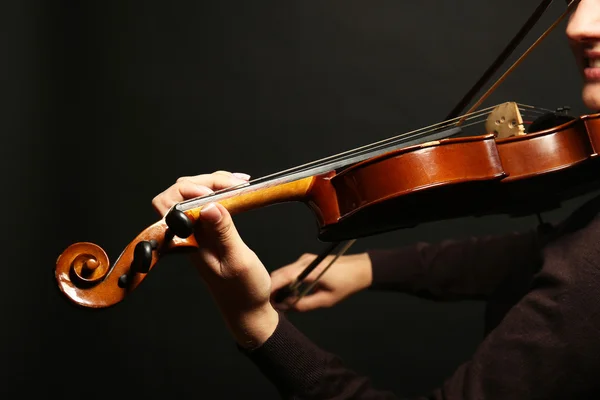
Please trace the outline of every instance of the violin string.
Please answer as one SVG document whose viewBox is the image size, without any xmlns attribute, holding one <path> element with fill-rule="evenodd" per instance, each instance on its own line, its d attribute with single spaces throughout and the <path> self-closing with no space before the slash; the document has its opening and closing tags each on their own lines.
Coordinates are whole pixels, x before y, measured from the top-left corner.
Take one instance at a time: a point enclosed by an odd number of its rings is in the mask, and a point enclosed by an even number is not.
<svg viewBox="0 0 600 400">
<path fill-rule="evenodd" d="M 343 161 L 343 160 L 351 157 L 363 155 L 381 149 L 389 148 L 392 152 L 392 147 L 396 144 L 401 143 L 403 139 L 399 139 L 391 142 L 354 151 L 346 157 L 342 157 L 338 159 L 330 160 L 333 161 Z M 469 119 L 470 122 L 462 125 L 464 127 L 469 127 L 475 125 L 480 124 L 486 121 L 486 119 L 482 119 L 471 121 L 472 118 Z M 429 132 L 424 132 L 409 137 L 412 139 L 416 139 L 425 138 L 428 136 Z M 307 165 L 306 169 L 301 169 L 293 172 L 299 172 L 311 170 L 316 166 Z M 251 182 L 253 184 L 260 183 L 261 180 L 266 178 L 261 178 Z"/>
<path fill-rule="evenodd" d="M 349 153 L 347 158 L 354 157 L 352 156 L 360 155 L 376 150 L 388 147 L 388 148 L 400 143 L 407 138 L 413 139 L 426 138 L 431 131 L 424 132 L 416 133 L 406 137 L 400 137 L 385 143 L 378 143 L 370 145 L 355 149 L 350 153 Z M 461 126 L 466 127 L 485 122 L 485 119 L 481 119 L 474 121 L 471 120 L 481 117 L 478 115 L 465 119 L 470 122 L 468 124 L 464 124 Z M 335 161 L 344 160 L 344 157 L 336 158 L 332 159 Z M 313 167 L 309 164 L 305 164 L 309 167 Z"/>
<path fill-rule="evenodd" d="M 295 168 L 301 169 L 304 167 L 310 167 L 320 165 L 326 165 L 322 162 L 339 161 L 342 157 L 346 156 L 350 157 L 368 150 L 379 149 L 389 145 L 397 144 L 404 140 L 423 137 L 435 131 L 442 130 L 451 126 L 462 118 L 469 120 L 476 118 L 494 108 L 494 106 L 461 117 L 457 117 L 447 121 L 443 121 L 432 125 L 407 132 L 402 134 L 363 146 L 314 161 Z M 269 179 L 281 174 L 285 174 L 289 172 L 295 172 L 293 167 L 292 169 L 282 171 L 259 179 Z"/>
<path fill-rule="evenodd" d="M 462 119 L 462 122 L 477 118 L 496 107 L 492 106 L 475 112 L 473 112 L 469 115 L 464 115 L 445 121 L 411 131 L 402 134 L 360 147 L 330 156 L 298 166 L 284 170 L 252 180 L 246 183 L 229 187 L 201 197 L 187 200 L 177 204 L 183 206 L 188 203 L 204 198 L 211 197 L 229 192 L 250 185 L 254 185 L 268 181 L 284 177 L 293 173 L 297 173 L 314 168 L 327 165 L 327 163 L 337 162 L 354 156 L 358 154 L 363 154 L 368 151 L 372 151 L 396 144 L 404 140 L 424 137 L 433 132 L 442 130 L 458 122 Z"/>
<path fill-rule="evenodd" d="M 438 131 L 454 125 L 454 123 L 459 122 L 465 127 L 476 125 L 485 120 L 479 120 L 465 124 L 465 121 L 471 121 L 484 115 L 497 106 L 490 106 L 490 107 L 473 112 L 468 115 L 459 116 L 455 118 L 411 131 L 354 149 L 347 151 L 275 173 L 252 180 L 246 183 L 229 187 L 204 196 L 187 200 L 178 204 L 181 210 L 187 203 L 197 202 L 198 200 L 230 192 L 241 188 L 245 188 L 273 180 L 283 178 L 288 175 L 301 173 L 318 167 L 323 166 L 348 159 L 357 155 L 362 155 L 368 152 L 386 148 L 410 139 L 418 139 L 423 138 L 432 132 Z M 536 109 L 541 108 L 523 104 L 517 103 L 521 110 L 524 108 L 534 112 L 543 112 Z"/>
<path fill-rule="evenodd" d="M 495 107 L 489 107 L 489 108 L 474 112 L 467 116 L 456 117 L 456 118 L 404 133 L 356 148 L 346 151 L 311 162 L 265 176 L 249 182 L 251 184 L 274 178 L 309 167 L 320 166 L 327 162 L 343 160 L 343 156 L 353 156 L 366 150 L 377 149 L 390 144 L 396 144 L 403 140 L 421 137 L 437 130 L 442 130 L 465 117 L 465 120 L 475 118 Z"/>
<path fill-rule="evenodd" d="M 542 114 L 544 113 L 553 112 L 553 110 L 552 110 L 537 106 L 529 105 L 521 103 L 515 103 L 520 107 L 518 108 L 528 109 L 528 110 Z"/>
<path fill-rule="evenodd" d="M 339 161 L 341 156 L 347 155 L 352 156 L 358 154 L 362 154 L 367 151 L 376 150 L 389 145 L 393 145 L 399 143 L 403 140 L 422 137 L 434 131 L 443 129 L 453 125 L 453 123 L 459 120 L 467 121 L 481 116 L 497 106 L 493 106 L 473 113 L 469 116 L 460 116 L 453 119 L 409 132 L 361 147 L 351 150 L 296 167 L 259 178 L 249 182 L 253 184 L 261 182 L 265 180 L 274 178 L 290 172 L 297 172 L 305 167 L 312 167 L 322 165 L 321 162 L 328 161 Z M 525 108 L 530 111 L 542 114 L 550 110 L 518 103 L 520 110 L 525 111 Z M 465 127 L 471 126 L 484 121 L 484 120 L 473 123 L 461 125 Z"/>
</svg>

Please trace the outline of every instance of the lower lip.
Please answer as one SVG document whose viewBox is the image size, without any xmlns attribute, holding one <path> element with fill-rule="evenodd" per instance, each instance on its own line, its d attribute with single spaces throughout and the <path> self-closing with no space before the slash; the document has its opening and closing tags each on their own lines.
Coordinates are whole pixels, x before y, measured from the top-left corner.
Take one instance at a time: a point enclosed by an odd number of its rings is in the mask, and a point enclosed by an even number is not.
<svg viewBox="0 0 600 400">
<path fill-rule="evenodd" d="M 600 68 L 595 68 L 589 67 L 584 69 L 584 75 L 587 81 L 599 81 L 600 79 Z"/>
</svg>

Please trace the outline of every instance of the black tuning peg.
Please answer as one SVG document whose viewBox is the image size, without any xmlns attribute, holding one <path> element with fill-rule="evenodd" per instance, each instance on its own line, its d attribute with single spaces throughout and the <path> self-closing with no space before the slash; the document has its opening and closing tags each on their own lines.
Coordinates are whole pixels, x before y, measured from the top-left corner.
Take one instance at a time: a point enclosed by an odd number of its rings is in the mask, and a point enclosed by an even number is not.
<svg viewBox="0 0 600 400">
<path fill-rule="evenodd" d="M 132 276 L 137 273 L 141 273 L 145 274 L 149 271 L 152 261 L 152 252 L 159 246 L 156 240 L 153 239 L 149 241 L 142 241 L 137 244 L 134 249 L 133 260 L 131 264 L 129 273 L 121 275 L 119 278 L 118 285 L 123 288 L 127 286 Z"/>
<path fill-rule="evenodd" d="M 134 250 L 134 256 L 131 267 L 132 272 L 141 273 L 147 273 L 150 268 L 152 260 L 152 252 L 155 247 L 152 242 L 148 241 L 140 241 L 136 246 Z"/>
<path fill-rule="evenodd" d="M 177 210 L 173 208 L 165 217 L 165 221 L 170 231 L 175 235 L 181 238 L 186 238 L 192 235 L 193 231 L 193 224 L 191 220 L 181 211 Z"/>
</svg>

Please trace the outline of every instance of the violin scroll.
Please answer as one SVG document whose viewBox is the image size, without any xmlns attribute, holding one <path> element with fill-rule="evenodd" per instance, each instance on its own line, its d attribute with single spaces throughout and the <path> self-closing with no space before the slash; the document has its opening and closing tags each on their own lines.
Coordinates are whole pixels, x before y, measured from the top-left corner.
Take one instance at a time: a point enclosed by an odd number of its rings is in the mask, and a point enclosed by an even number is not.
<svg viewBox="0 0 600 400">
<path fill-rule="evenodd" d="M 93 243 L 85 242 L 76 243 L 68 247 L 57 259 L 55 271 L 55 277 L 62 292 L 75 303 L 81 306 L 93 308 L 100 308 L 112 306 L 122 300 L 141 283 L 163 255 L 179 250 L 187 250 L 199 247 L 193 235 L 183 239 L 172 234 L 168 228 L 165 221 L 161 220 L 147 228 L 134 239 L 123 251 L 113 266 L 111 267 L 107 254 L 101 247 Z"/>
<path fill-rule="evenodd" d="M 86 242 L 76 243 L 68 247 L 65 251 L 59 258 L 57 264 L 67 263 L 70 267 L 71 279 L 75 280 L 81 285 L 91 285 L 105 278 L 109 271 L 109 260 L 104 250 L 100 247 L 92 243 Z"/>
<path fill-rule="evenodd" d="M 206 200 L 198 198 L 199 204 L 183 210 L 174 207 L 159 221 L 142 231 L 123 251 L 112 267 L 104 250 L 93 243 L 83 242 L 71 245 L 58 257 L 55 269 L 55 277 L 62 292 L 72 301 L 80 306 L 92 308 L 102 308 L 111 306 L 121 301 L 142 282 L 161 257 L 176 251 L 190 251 L 197 250 L 199 246 L 193 234 L 194 229 Z M 228 192 L 220 198 L 212 197 L 211 201 L 217 201 L 233 214 L 287 201 L 308 201 L 313 187 L 321 188 L 316 182 L 327 182 L 332 173 L 325 173 L 318 179 L 312 176 L 275 185 L 258 186 L 228 197 Z M 325 204 L 330 206 L 334 203 L 329 199 Z M 328 192 L 318 197 L 323 199 Z"/>
</svg>

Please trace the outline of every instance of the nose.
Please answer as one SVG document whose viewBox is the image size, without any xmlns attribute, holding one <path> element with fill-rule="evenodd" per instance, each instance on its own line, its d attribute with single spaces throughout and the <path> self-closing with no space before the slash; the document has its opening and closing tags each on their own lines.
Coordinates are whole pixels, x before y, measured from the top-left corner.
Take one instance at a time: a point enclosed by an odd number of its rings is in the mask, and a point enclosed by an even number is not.
<svg viewBox="0 0 600 400">
<path fill-rule="evenodd" d="M 566 34 L 569 39 L 573 41 L 579 41 L 600 40 L 600 0 L 581 0 L 574 12 L 572 14 L 567 25 Z"/>
</svg>

